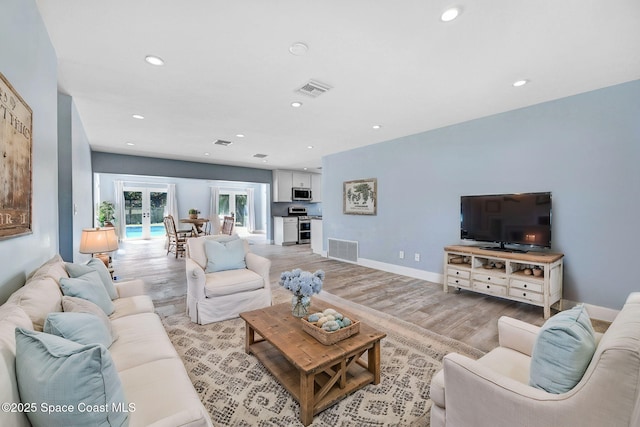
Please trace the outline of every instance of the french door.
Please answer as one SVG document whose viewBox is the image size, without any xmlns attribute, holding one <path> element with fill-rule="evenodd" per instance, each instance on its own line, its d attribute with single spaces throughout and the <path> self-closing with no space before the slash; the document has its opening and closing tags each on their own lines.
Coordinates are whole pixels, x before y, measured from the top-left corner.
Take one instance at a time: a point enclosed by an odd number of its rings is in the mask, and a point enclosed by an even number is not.
<svg viewBox="0 0 640 427">
<path fill-rule="evenodd" d="M 245 227 L 247 218 L 247 195 L 246 191 L 220 191 L 219 198 L 218 213 L 221 218 L 225 216 L 235 216 L 235 227 Z"/>
<path fill-rule="evenodd" d="M 124 187 L 123 191 L 125 211 L 125 239 L 147 239 L 166 236 L 163 222 L 164 213 L 167 200 L 167 190 L 154 188 L 140 187 Z"/>
</svg>

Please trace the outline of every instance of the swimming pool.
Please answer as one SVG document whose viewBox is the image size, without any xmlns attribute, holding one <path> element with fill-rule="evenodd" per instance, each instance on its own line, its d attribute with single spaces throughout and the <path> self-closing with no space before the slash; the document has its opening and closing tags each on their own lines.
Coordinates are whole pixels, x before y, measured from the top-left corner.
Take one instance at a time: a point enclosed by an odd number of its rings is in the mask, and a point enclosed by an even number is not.
<svg viewBox="0 0 640 427">
<path fill-rule="evenodd" d="M 142 225 L 127 225 L 125 234 L 127 239 L 134 238 L 142 238 Z M 157 237 L 164 237 L 166 234 L 164 225 L 151 225 L 150 228 L 151 228 L 150 232 L 152 238 Z"/>
</svg>

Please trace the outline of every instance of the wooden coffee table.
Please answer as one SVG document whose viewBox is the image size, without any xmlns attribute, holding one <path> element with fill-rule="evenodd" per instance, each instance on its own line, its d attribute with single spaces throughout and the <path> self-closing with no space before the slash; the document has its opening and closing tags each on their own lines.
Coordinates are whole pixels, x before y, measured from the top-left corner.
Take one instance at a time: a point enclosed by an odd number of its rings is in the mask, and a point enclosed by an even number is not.
<svg viewBox="0 0 640 427">
<path fill-rule="evenodd" d="M 291 304 L 286 303 L 239 314 L 246 321 L 246 332 L 245 351 L 254 355 L 288 391 L 300 405 L 300 420 L 306 426 L 312 422 L 313 416 L 334 404 L 351 393 L 371 383 L 377 385 L 380 381 L 380 341 L 387 335 L 360 322 L 360 332 L 332 345 L 324 345 L 302 330 L 302 320 L 291 315 Z M 329 306 L 312 302 L 310 313 L 323 310 Z M 352 318 L 348 311 L 335 306 L 330 307 Z M 360 359 L 367 351 L 367 360 Z"/>
</svg>

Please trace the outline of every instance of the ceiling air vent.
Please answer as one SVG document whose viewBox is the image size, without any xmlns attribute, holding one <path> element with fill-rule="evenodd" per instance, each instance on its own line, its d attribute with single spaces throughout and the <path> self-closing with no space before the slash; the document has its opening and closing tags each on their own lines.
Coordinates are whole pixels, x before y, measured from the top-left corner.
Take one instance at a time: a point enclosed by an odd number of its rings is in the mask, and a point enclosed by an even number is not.
<svg viewBox="0 0 640 427">
<path fill-rule="evenodd" d="M 232 144 L 232 142 L 230 141 L 221 140 L 217 140 L 213 143 L 216 145 L 228 146 Z"/>
<path fill-rule="evenodd" d="M 296 92 L 315 98 L 321 95 L 332 88 L 329 85 L 312 80 L 311 80 L 305 84 L 301 87 L 296 90 Z"/>
<path fill-rule="evenodd" d="M 256 154 L 252 157 L 259 158 L 265 158 L 268 156 L 265 154 Z"/>
</svg>

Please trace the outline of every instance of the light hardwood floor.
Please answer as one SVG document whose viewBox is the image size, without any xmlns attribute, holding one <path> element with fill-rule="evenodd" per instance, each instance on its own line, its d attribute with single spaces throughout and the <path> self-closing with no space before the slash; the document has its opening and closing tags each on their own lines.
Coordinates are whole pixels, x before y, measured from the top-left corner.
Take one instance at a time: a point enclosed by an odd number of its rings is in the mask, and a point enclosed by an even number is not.
<svg viewBox="0 0 640 427">
<path fill-rule="evenodd" d="M 458 340 L 484 351 L 490 350 L 498 345 L 497 322 L 499 317 L 505 315 L 538 325 L 544 324 L 542 308 L 465 291 L 444 293 L 440 284 L 425 281 L 326 258 L 312 253 L 308 245 L 279 246 L 256 243 L 251 245 L 251 251 L 271 259 L 272 265 L 270 276 L 272 285 L 276 287 L 281 272 L 295 268 L 311 271 L 322 269 L 326 274 L 323 289 L 350 301 L 376 309 L 435 332 Z M 165 316 L 185 311 L 186 279 L 184 258 L 176 259 L 173 254 L 167 255 L 163 240 L 124 241 L 113 257 L 114 275 L 120 280 L 131 278 L 140 278 L 146 281 L 146 291 L 153 300 L 158 314 Z M 606 329 L 607 324 L 593 324 L 597 331 Z"/>
</svg>

